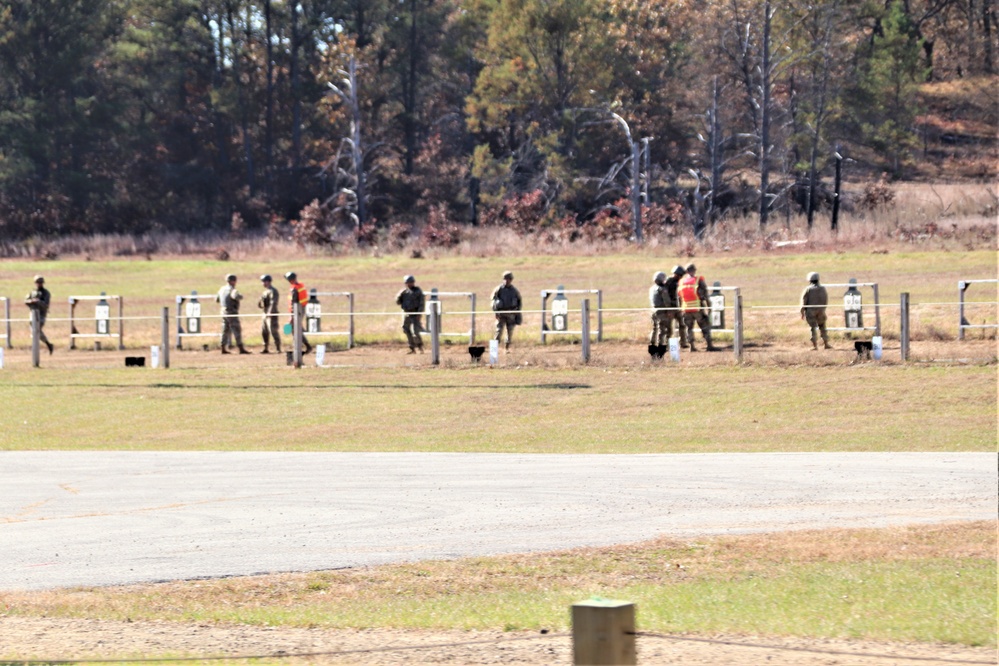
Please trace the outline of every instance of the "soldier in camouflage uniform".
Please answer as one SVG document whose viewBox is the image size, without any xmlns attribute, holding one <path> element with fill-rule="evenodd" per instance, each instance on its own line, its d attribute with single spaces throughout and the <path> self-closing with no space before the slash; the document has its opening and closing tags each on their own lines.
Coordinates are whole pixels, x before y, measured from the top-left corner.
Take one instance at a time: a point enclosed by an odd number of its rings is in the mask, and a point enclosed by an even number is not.
<svg viewBox="0 0 999 666">
<path fill-rule="evenodd" d="M 261 331 L 264 344 L 263 354 L 269 353 L 269 340 L 273 339 L 276 352 L 281 353 L 281 341 L 279 331 L 278 302 L 279 292 L 272 284 L 272 276 L 265 274 L 260 277 L 264 289 L 257 306 L 264 312 Z"/>
<path fill-rule="evenodd" d="M 649 341 L 649 346 L 661 346 L 666 344 L 667 334 L 667 311 L 663 310 L 666 306 L 666 294 L 664 286 L 666 275 L 663 271 L 659 271 L 653 275 L 654 283 L 649 290 L 649 297 L 650 305 L 653 309 L 651 315 L 652 329 Z"/>
<path fill-rule="evenodd" d="M 522 324 L 522 315 L 520 311 L 522 307 L 521 295 L 517 289 L 512 285 L 513 273 L 508 271 L 503 274 L 504 282 L 493 290 L 491 298 L 492 308 L 496 317 L 495 340 L 500 341 L 505 327 L 507 332 L 506 349 L 510 348 L 514 326 Z"/>
<path fill-rule="evenodd" d="M 407 338 L 410 355 L 418 350 L 423 353 L 423 344 L 420 335 L 423 330 L 422 323 L 422 316 L 425 306 L 425 297 L 420 287 L 415 284 L 415 276 L 407 275 L 404 279 L 405 288 L 398 293 L 395 302 L 401 307 L 405 314 L 402 328 Z"/>
<path fill-rule="evenodd" d="M 238 316 L 240 303 L 243 297 L 236 288 L 237 277 L 229 273 L 226 277 L 227 284 L 220 289 L 216 296 L 216 301 L 220 304 L 223 324 L 221 339 L 221 353 L 230 354 L 231 339 L 233 337 L 241 355 L 251 353 L 244 348 L 241 335 L 241 324 Z"/>
<path fill-rule="evenodd" d="M 672 273 L 664 282 L 664 290 L 666 294 L 666 307 L 669 308 L 666 312 L 666 329 L 668 338 L 673 337 L 673 327 L 675 323 L 678 330 L 678 335 L 680 339 L 680 348 L 687 347 L 686 333 L 680 308 L 680 300 L 678 294 L 678 284 L 681 277 L 685 274 L 685 269 L 678 265 L 673 268 Z"/>
<path fill-rule="evenodd" d="M 827 289 L 819 284 L 819 273 L 813 272 L 808 274 L 809 285 L 804 290 L 801 297 L 801 318 L 809 324 L 811 331 L 811 341 L 813 349 L 817 349 L 817 331 L 821 336 L 825 349 L 831 349 L 828 339 L 826 324 L 827 319 L 826 310 L 828 303 Z"/>
<path fill-rule="evenodd" d="M 34 283 L 36 287 L 26 296 L 25 303 L 28 308 L 35 311 L 37 317 L 39 338 L 46 346 L 50 355 L 52 354 L 54 347 L 45 334 L 43 330 L 51 300 L 51 294 L 44 286 L 44 278 L 40 275 L 35 277 Z"/>
</svg>

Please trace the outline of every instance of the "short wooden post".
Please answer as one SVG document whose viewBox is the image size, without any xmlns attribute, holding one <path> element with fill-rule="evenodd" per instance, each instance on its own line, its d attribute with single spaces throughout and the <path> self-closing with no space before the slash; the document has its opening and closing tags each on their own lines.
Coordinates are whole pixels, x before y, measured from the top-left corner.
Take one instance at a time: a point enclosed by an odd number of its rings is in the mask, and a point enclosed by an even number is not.
<svg viewBox="0 0 999 666">
<path fill-rule="evenodd" d="M 40 367 L 40 321 L 38 312 L 34 307 L 30 311 L 31 332 L 32 334 L 31 351 L 32 363 L 33 367 Z"/>
<path fill-rule="evenodd" d="M 348 350 L 352 349 L 354 346 L 355 326 L 354 321 L 354 294 L 351 292 L 347 294 L 349 314 L 349 326 L 347 346 Z"/>
<path fill-rule="evenodd" d="M 302 304 L 296 300 L 292 309 L 293 311 L 292 331 L 293 337 L 293 367 L 299 370 L 302 366 L 303 344 L 302 315 Z"/>
<path fill-rule="evenodd" d="M 909 360 L 910 325 L 909 312 L 909 292 L 904 292 L 900 294 L 900 317 L 901 315 L 900 332 L 901 360 L 904 362 Z"/>
<path fill-rule="evenodd" d="M 169 336 L 169 307 L 163 307 L 162 313 L 161 336 L 161 363 L 163 368 L 169 368 L 169 351 L 170 347 Z"/>
<path fill-rule="evenodd" d="M 119 296 L 118 299 L 118 350 L 124 350 L 125 348 L 123 340 L 123 297 Z"/>
<path fill-rule="evenodd" d="M 587 364 L 590 359 L 590 318 L 589 299 L 584 299 L 581 308 L 581 325 L 582 341 L 581 345 L 582 351 L 582 363 Z"/>
<path fill-rule="evenodd" d="M 13 349 L 11 337 L 10 300 L 8 299 L 4 299 L 4 313 L 6 336 L 6 345 L 8 349 Z"/>
<path fill-rule="evenodd" d="M 573 664 L 577 666 L 588 665 L 637 665 L 637 655 L 635 643 L 635 605 L 631 602 L 595 598 L 572 605 L 573 658 Z"/>
<path fill-rule="evenodd" d="M 440 331 L 441 317 L 440 302 L 436 300 L 430 310 L 429 317 L 429 322 L 431 342 L 431 363 L 434 365 L 440 365 Z"/>
<path fill-rule="evenodd" d="M 733 327 L 734 331 L 733 342 L 733 350 L 736 361 L 741 363 L 743 359 L 743 313 L 741 293 L 739 289 L 736 289 L 735 296 L 733 316 L 734 322 Z"/>
</svg>

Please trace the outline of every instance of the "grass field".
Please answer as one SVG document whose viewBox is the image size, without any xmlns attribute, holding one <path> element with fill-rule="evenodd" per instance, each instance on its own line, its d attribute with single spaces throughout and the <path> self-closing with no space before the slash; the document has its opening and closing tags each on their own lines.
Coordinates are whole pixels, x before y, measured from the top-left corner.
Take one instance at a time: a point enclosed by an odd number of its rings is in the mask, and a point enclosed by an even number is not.
<svg viewBox="0 0 999 666">
<path fill-rule="evenodd" d="M 912 339 L 956 339 L 958 280 L 997 278 L 997 260 L 995 251 L 902 252 L 883 255 L 857 251 L 807 254 L 776 251 L 765 254 L 717 254 L 695 258 L 664 256 L 649 248 L 605 256 L 576 256 L 472 257 L 443 255 L 417 259 L 397 255 L 300 258 L 276 261 L 243 259 L 230 261 L 175 259 L 91 261 L 63 260 L 52 262 L 9 260 L 0 261 L 0 295 L 12 299 L 12 318 L 27 318 L 27 310 L 19 302 L 30 289 L 33 274 L 44 274 L 54 298 L 47 333 L 61 347 L 68 339 L 68 297 L 104 293 L 124 296 L 125 316 L 149 318 L 126 321 L 125 342 L 129 348 L 141 348 L 159 341 L 159 319 L 164 306 L 176 313 L 175 297 L 193 291 L 213 296 L 229 271 L 240 276 L 238 287 L 246 294 L 242 313 L 255 314 L 261 273 L 271 273 L 283 295 L 287 284 L 280 276 L 287 270 L 296 270 L 306 285 L 323 291 L 354 293 L 357 313 L 397 313 L 394 298 L 405 274 L 413 273 L 424 290 L 475 292 L 478 298 L 478 340 L 489 337 L 488 297 L 504 270 L 513 270 L 527 310 L 540 310 L 542 289 L 602 289 L 606 338 L 640 343 L 648 334 L 647 295 L 653 272 L 694 261 L 707 282 L 740 287 L 744 299 L 747 341 L 807 340 L 807 328 L 799 319 L 797 305 L 807 272 L 818 271 L 826 283 L 847 283 L 850 278 L 879 284 L 884 335 L 897 337 L 899 293 L 909 292 L 912 299 Z M 402 342 L 399 315 L 358 315 L 355 326 L 358 343 Z M 990 304 L 969 306 L 968 316 L 973 323 L 996 323 L 996 286 L 978 285 L 967 292 L 967 300 Z M 326 326 L 343 330 L 345 299 L 325 302 Z M 538 341 L 540 313 L 529 313 L 519 335 L 524 344 Z M 244 329 L 252 346 L 260 343 L 257 318 L 244 319 Z M 26 322 L 14 323 L 15 345 L 25 347 L 30 341 Z M 842 319 L 839 306 L 844 288 L 831 289 L 831 317 Z M 445 302 L 445 313 L 468 311 L 467 299 Z M 77 316 L 92 317 L 92 304 L 82 304 Z M 205 315 L 218 314 L 210 298 L 202 308 Z M 205 319 L 205 330 L 218 330 L 218 321 Z M 578 327 L 578 299 L 569 303 Z M 94 326 L 92 321 L 78 324 L 84 332 Z M 867 304 L 873 303 L 869 288 L 863 295 Z"/>
<path fill-rule="evenodd" d="M 26 325 L 14 324 L 15 345 L 0 376 L 0 450 L 243 450 L 629 453 L 794 451 L 994 451 L 996 447 L 996 345 L 994 332 L 970 334 L 971 342 L 957 344 L 957 281 L 997 277 L 994 251 L 719 254 L 694 259 L 707 279 L 741 287 L 746 306 L 748 361 L 736 366 L 730 354 L 687 355 L 679 366 L 649 364 L 645 351 L 647 290 L 652 272 L 686 261 L 645 250 L 606 256 L 457 257 L 354 256 L 277 262 L 174 259 L 102 261 L 0 261 L 0 295 L 12 296 L 14 317 L 25 316 L 20 302 L 34 273 L 44 273 L 55 302 L 47 330 L 58 348 L 37 370 L 29 367 Z M 292 626 L 510 629 L 566 626 L 566 604 L 592 594 L 627 597 L 641 604 L 643 629 L 669 632 L 778 634 L 995 645 L 996 597 L 995 525 L 956 526 L 713 539 L 692 543 L 659 542 L 606 549 L 241 580 L 182 582 L 139 588 L 0 594 L 0 619 L 4 614 L 155 619 Z M 530 314 L 502 367 L 472 366 L 460 347 L 448 348 L 443 366 L 428 367 L 425 356 L 405 357 L 398 314 L 358 317 L 359 350 L 335 354 L 327 367 L 293 371 L 275 356 L 229 357 L 198 351 L 175 352 L 171 370 L 124 370 L 118 352 L 67 351 L 66 297 L 106 292 L 124 295 L 127 315 L 151 318 L 126 321 L 126 344 L 131 351 L 158 342 L 158 314 L 178 294 L 215 292 L 227 272 L 239 273 L 248 311 L 254 312 L 260 272 L 298 271 L 308 286 L 356 293 L 356 311 L 392 313 L 403 273 L 415 273 L 424 290 L 475 291 L 483 305 L 503 269 L 514 270 L 528 309 L 539 307 L 541 288 L 604 289 L 606 337 L 590 365 L 582 365 L 573 344 L 538 345 L 539 314 Z M 886 340 L 897 336 L 899 292 L 912 293 L 915 360 L 948 362 L 851 364 L 850 342 L 838 337 L 836 352 L 806 352 L 807 328 L 798 318 L 796 304 L 807 273 L 815 269 L 829 282 L 878 281 Z M 996 322 L 996 288 L 984 285 L 967 296 L 976 302 L 973 321 Z M 250 345 L 259 345 L 255 319 L 244 325 Z"/>
<path fill-rule="evenodd" d="M 638 606 L 641 631 L 787 635 L 953 643 L 996 646 L 995 526 L 987 522 L 955 525 L 797 532 L 680 541 L 664 539 L 639 544 L 534 555 L 520 555 L 418 563 L 325 572 L 30 593 L 0 593 L 0 601 L 11 614 L 198 623 L 240 623 L 275 627 L 441 629 L 568 630 L 568 606 L 592 595 L 633 600 Z"/>
<path fill-rule="evenodd" d="M 800 451 L 987 451 L 995 449 L 997 399 L 995 366 L 877 366 L 640 368 L 600 367 L 416 369 L 352 368 L 254 371 L 236 366 L 162 371 L 133 370 L 7 369 L 0 384 L 0 449 L 437 451 L 600 453 Z"/>
</svg>

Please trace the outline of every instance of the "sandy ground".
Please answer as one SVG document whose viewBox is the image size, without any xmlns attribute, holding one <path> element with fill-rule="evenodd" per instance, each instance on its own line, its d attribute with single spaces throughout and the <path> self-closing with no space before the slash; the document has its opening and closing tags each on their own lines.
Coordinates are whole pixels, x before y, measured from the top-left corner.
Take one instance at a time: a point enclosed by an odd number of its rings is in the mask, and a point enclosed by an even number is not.
<svg viewBox="0 0 999 666">
<path fill-rule="evenodd" d="M 861 363 L 901 364 L 898 340 L 885 340 L 882 362 L 858 358 L 851 340 L 833 339 L 833 349 L 812 351 L 808 342 L 807 331 L 800 342 L 748 343 L 744 348 L 743 362 L 751 365 L 770 366 L 806 365 L 819 366 L 845 366 Z M 403 345 L 379 344 L 327 351 L 323 360 L 323 368 L 432 368 L 429 345 L 423 354 L 409 354 Z M 150 371 L 152 361 L 148 347 L 127 350 L 107 349 L 96 351 L 90 346 L 69 350 L 64 341 L 55 340 L 55 352 L 51 356 L 43 349 L 39 359 L 41 368 L 66 369 L 124 368 L 126 357 L 143 357 L 146 367 L 134 369 L 140 372 Z M 913 341 L 910 347 L 910 361 L 914 363 L 970 364 L 995 363 L 999 347 L 996 340 L 976 337 L 963 341 Z M 169 350 L 170 368 L 234 367 L 288 369 L 285 354 L 261 354 L 259 347 L 250 346 L 251 355 L 221 355 L 213 339 L 211 350 L 193 349 Z M 554 368 L 582 365 L 581 345 L 562 342 L 543 346 L 531 338 L 516 344 L 508 351 L 500 347 L 497 367 L 533 366 Z M 599 367 L 669 367 L 677 365 L 668 359 L 655 361 L 650 358 L 645 343 L 610 341 L 591 344 L 590 364 Z M 706 353 L 698 336 L 698 352 L 682 350 L 680 367 L 731 365 L 736 362 L 730 340 L 719 342 L 719 352 Z M 441 345 L 441 368 L 461 368 L 473 365 L 467 350 L 467 342 Z M 30 348 L 5 349 L 4 366 L 11 368 L 31 368 Z M 303 358 L 303 367 L 316 368 L 316 355 L 312 353 Z M 488 349 L 478 365 L 484 368 L 488 365 Z M 478 345 L 489 345 L 480 339 Z"/>
<path fill-rule="evenodd" d="M 572 664 L 571 636 L 567 633 L 358 630 L 337 630 L 217 625 L 0 617 L 0 658 L 11 657 L 56 660 L 156 655 L 229 657 L 272 655 L 283 663 L 387 665 L 391 664 Z M 761 664 L 799 666 L 846 664 L 854 666 L 899 665 L 997 664 L 996 649 L 945 645 L 726 635 L 696 637 L 684 636 L 638 635 L 636 642 L 640 664 L 720 665 L 747 666 Z"/>
</svg>

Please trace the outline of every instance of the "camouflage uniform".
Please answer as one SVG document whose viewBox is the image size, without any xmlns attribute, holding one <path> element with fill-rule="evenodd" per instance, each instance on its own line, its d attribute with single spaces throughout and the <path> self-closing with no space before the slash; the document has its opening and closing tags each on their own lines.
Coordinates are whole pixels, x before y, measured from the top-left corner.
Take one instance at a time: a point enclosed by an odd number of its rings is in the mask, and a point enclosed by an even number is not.
<svg viewBox="0 0 999 666">
<path fill-rule="evenodd" d="M 668 312 L 661 309 L 667 307 L 666 302 L 666 293 L 663 283 L 657 282 L 649 289 L 649 297 L 650 305 L 653 309 L 651 314 L 652 330 L 650 335 L 649 344 L 658 346 L 665 345 L 668 337 L 667 332 L 667 324 Z"/>
<path fill-rule="evenodd" d="M 827 290 L 818 283 L 818 276 L 806 287 L 801 296 L 801 314 L 808 324 L 811 330 L 811 341 L 813 349 L 817 349 L 817 331 L 820 336 L 826 349 L 831 348 L 828 339 L 826 324 L 827 319 L 826 310 L 828 303 L 828 297 Z"/>
<path fill-rule="evenodd" d="M 512 273 L 504 273 L 504 283 L 496 287 L 491 296 L 492 308 L 496 315 L 496 323 L 494 339 L 500 342 L 504 328 L 507 332 L 506 349 L 511 345 L 514 326 L 522 324 L 522 316 L 520 312 L 522 305 L 521 294 L 512 284 Z"/>
<path fill-rule="evenodd" d="M 261 331 L 264 344 L 263 353 L 269 353 L 268 347 L 271 337 L 274 342 L 275 349 L 279 354 L 281 350 L 281 345 L 278 309 L 279 291 L 270 284 L 270 279 L 264 282 L 264 290 L 258 302 L 258 307 L 262 309 L 264 313 Z"/>
<path fill-rule="evenodd" d="M 673 337 L 673 330 L 674 322 L 677 328 L 681 347 L 687 347 L 686 331 L 684 326 L 682 314 L 679 308 L 680 304 L 678 293 L 678 283 L 682 273 L 680 275 L 673 273 L 668 276 L 664 283 L 664 287 L 666 307 L 671 309 L 666 311 L 666 330 L 667 338 Z"/>
<path fill-rule="evenodd" d="M 395 302 L 406 313 L 402 327 L 407 339 L 411 353 L 417 349 L 422 350 L 423 344 L 420 335 L 423 330 L 422 323 L 422 313 L 425 307 L 425 297 L 420 287 L 414 284 L 410 285 L 407 281 L 407 287 L 398 293 Z"/>
<path fill-rule="evenodd" d="M 227 349 L 231 347 L 231 338 L 234 338 L 235 342 L 241 353 L 248 353 L 244 350 L 241 334 L 241 324 L 238 316 L 240 303 L 243 297 L 237 290 L 235 286 L 235 280 L 231 280 L 219 290 L 215 300 L 220 303 L 223 325 L 221 337 L 221 347 L 223 353 L 229 353 Z"/>
<path fill-rule="evenodd" d="M 39 276 L 35 281 L 35 289 L 28 294 L 25 299 L 25 303 L 28 308 L 35 311 L 37 317 L 39 338 L 46 346 L 51 354 L 54 348 L 48 339 L 43 330 L 51 300 L 51 294 L 44 286 L 44 279 Z"/>
</svg>

